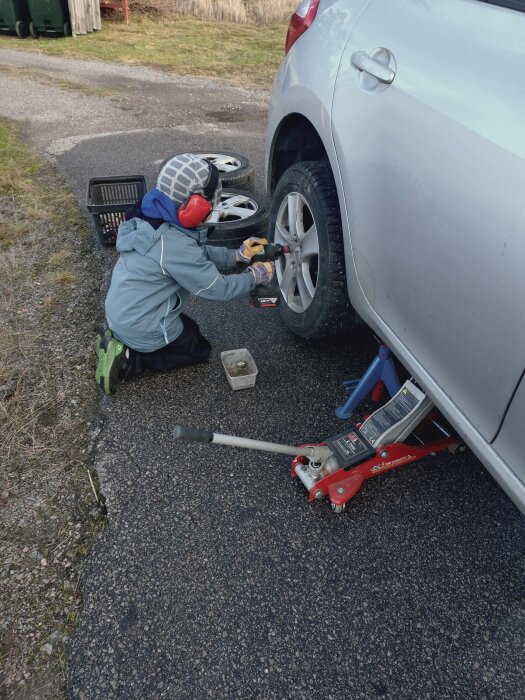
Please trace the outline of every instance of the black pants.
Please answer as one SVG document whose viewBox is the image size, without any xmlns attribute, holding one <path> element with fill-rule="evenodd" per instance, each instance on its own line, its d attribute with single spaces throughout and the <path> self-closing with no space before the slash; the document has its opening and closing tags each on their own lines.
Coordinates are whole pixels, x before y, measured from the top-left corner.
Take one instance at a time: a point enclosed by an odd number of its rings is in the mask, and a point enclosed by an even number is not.
<svg viewBox="0 0 525 700">
<path fill-rule="evenodd" d="M 181 313 L 180 318 L 184 326 L 183 331 L 174 341 L 155 351 L 146 353 L 130 349 L 130 358 L 129 375 L 140 374 L 146 369 L 157 370 L 166 370 L 187 365 L 199 364 L 208 360 L 211 350 L 211 346 L 207 339 L 201 334 L 198 324 L 185 314 Z"/>
</svg>

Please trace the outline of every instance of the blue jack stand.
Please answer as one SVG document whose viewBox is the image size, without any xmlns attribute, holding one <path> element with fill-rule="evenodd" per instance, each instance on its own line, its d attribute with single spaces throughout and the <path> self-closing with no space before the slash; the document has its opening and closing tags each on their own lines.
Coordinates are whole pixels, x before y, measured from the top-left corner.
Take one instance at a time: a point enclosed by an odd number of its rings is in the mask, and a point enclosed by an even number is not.
<svg viewBox="0 0 525 700">
<path fill-rule="evenodd" d="M 400 384 L 394 364 L 391 350 L 386 345 L 381 343 L 378 354 L 371 364 L 366 372 L 360 380 L 350 380 L 343 382 L 344 389 L 351 394 L 343 406 L 338 407 L 335 412 L 337 417 L 344 419 L 350 418 L 354 410 L 369 393 L 372 393 L 384 384 L 389 392 L 390 396 L 394 396 L 400 389 Z"/>
</svg>

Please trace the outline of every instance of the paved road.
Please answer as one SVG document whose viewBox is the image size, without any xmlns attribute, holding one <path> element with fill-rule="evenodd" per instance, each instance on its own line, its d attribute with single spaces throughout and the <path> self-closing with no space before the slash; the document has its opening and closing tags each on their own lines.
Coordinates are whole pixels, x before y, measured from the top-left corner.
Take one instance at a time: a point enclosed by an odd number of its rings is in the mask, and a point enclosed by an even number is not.
<svg viewBox="0 0 525 700">
<path fill-rule="evenodd" d="M 215 346 L 209 364 L 169 374 L 151 375 L 121 386 L 115 397 L 100 399 L 104 425 L 96 462 L 108 503 L 109 524 L 89 559 L 85 579 L 85 610 L 71 646 L 70 694 L 73 699 L 229 699 L 458 698 L 519 698 L 524 688 L 523 517 L 473 456 L 441 457 L 368 481 L 344 514 L 336 517 L 324 503 L 308 505 L 302 487 L 289 478 L 289 459 L 217 446 L 174 444 L 170 430 L 178 422 L 226 432 L 293 443 L 319 440 L 342 429 L 333 409 L 342 401 L 341 380 L 361 374 L 376 351 L 374 342 L 364 331 L 335 342 L 306 342 L 288 335 L 273 312 L 258 312 L 241 302 L 220 306 L 200 301 L 190 310 Z M 0 90 L 10 99 L 1 101 L 0 114 L 26 120 L 28 138 L 54 161 L 83 204 L 90 176 L 143 172 L 152 186 L 156 164 L 172 151 L 228 148 L 248 155 L 256 165 L 260 185 L 267 95 L 140 69 L 33 56 L 1 50 Z M 254 391 L 231 392 L 218 359 L 221 350 L 248 346 L 260 369 Z M 93 244 L 107 277 L 115 257 Z"/>
</svg>

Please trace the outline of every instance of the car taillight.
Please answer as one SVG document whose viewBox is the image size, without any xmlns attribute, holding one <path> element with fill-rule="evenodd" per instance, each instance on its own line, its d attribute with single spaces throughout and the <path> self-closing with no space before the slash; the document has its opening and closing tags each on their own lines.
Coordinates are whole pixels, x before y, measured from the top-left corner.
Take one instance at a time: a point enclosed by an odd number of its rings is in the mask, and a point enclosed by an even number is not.
<svg viewBox="0 0 525 700">
<path fill-rule="evenodd" d="M 311 25 L 316 15 L 320 0 L 301 0 L 290 20 L 285 43 L 285 53 L 287 53 L 295 42 Z"/>
</svg>

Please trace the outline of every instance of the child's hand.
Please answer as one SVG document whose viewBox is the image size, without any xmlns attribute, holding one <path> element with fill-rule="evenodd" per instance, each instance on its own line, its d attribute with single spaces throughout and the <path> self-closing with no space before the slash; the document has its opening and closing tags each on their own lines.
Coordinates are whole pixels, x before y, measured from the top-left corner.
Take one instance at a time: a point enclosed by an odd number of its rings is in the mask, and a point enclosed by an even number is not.
<svg viewBox="0 0 525 700">
<path fill-rule="evenodd" d="M 273 277 L 275 269 L 275 266 L 273 262 L 258 262 L 247 268 L 250 272 L 254 275 L 257 286 L 270 286 L 271 281 Z"/>
</svg>

